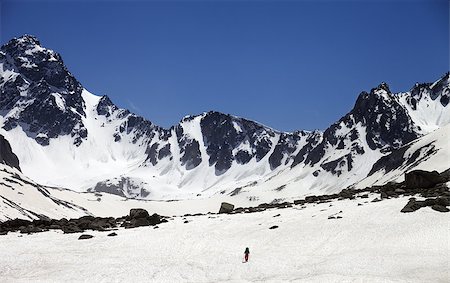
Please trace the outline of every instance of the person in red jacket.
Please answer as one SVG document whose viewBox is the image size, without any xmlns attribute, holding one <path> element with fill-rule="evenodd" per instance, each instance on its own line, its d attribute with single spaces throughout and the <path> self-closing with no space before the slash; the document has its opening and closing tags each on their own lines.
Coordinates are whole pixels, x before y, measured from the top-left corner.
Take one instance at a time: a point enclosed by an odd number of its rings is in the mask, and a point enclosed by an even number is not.
<svg viewBox="0 0 450 283">
<path fill-rule="evenodd" d="M 248 262 L 249 255 L 250 251 L 249 253 L 249 249 L 247 246 L 244 252 L 244 261 L 247 262 Z"/>
</svg>

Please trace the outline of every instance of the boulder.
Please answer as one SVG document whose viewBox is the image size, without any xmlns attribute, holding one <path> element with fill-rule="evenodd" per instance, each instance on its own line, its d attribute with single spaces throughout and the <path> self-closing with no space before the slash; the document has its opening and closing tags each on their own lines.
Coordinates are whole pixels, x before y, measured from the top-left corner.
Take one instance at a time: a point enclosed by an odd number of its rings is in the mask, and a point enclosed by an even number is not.
<svg viewBox="0 0 450 283">
<path fill-rule="evenodd" d="M 436 199 L 436 204 L 443 206 L 450 206 L 450 198 L 442 197 L 440 197 Z"/>
<path fill-rule="evenodd" d="M 143 218 L 148 218 L 150 217 L 148 212 L 147 211 L 147 210 L 139 208 L 133 208 L 135 209 L 131 209 L 127 220 Z"/>
<path fill-rule="evenodd" d="M 445 178 L 440 175 L 437 171 L 432 171 L 432 172 L 421 170 L 415 170 L 405 174 L 405 186 L 408 188 L 431 188 L 437 185 L 438 184 L 445 182 Z"/>
<path fill-rule="evenodd" d="M 147 219 L 149 220 L 151 226 L 155 225 L 165 222 L 167 222 L 167 220 L 161 218 L 161 216 L 155 213 Z"/>
<path fill-rule="evenodd" d="M 78 240 L 89 239 L 93 238 L 94 236 L 86 234 L 82 234 L 78 239 Z"/>
<path fill-rule="evenodd" d="M 401 211 L 401 212 L 406 213 L 413 212 L 421 208 L 422 206 L 422 202 L 417 202 L 415 198 L 410 198 L 410 200 L 409 201 Z"/>
<path fill-rule="evenodd" d="M 276 229 L 280 227 L 276 225 L 275 225 L 273 226 L 272 226 L 268 229 Z"/>
<path fill-rule="evenodd" d="M 436 211 L 443 212 L 449 212 L 450 210 L 450 209 L 449 209 L 446 207 L 441 205 L 435 204 L 437 205 L 433 205 L 431 208 Z"/>
<path fill-rule="evenodd" d="M 107 236 L 113 237 L 111 236 L 117 236 L 117 233 L 113 232 L 111 234 L 110 232 Z"/>
<path fill-rule="evenodd" d="M 140 209 L 131 209 L 130 214 L 126 219 L 121 226 L 127 228 L 132 228 L 144 226 L 153 226 L 167 221 L 166 219 L 162 219 L 160 215 L 156 214 L 156 213 L 151 216 L 150 217 L 148 213 L 146 210 Z"/>
<path fill-rule="evenodd" d="M 313 195 L 305 197 L 305 202 L 308 203 L 313 203 L 319 200 L 319 197 L 315 196 L 316 195 Z"/>
<path fill-rule="evenodd" d="M 43 232 L 44 230 L 31 224 L 27 226 L 21 229 L 20 228 L 20 233 L 23 234 L 30 234 L 34 233 Z"/>
<path fill-rule="evenodd" d="M 221 206 L 219 211 L 219 215 L 221 213 L 231 213 L 233 211 L 234 207 L 234 205 L 229 203 L 223 202 L 222 201 Z"/>
<path fill-rule="evenodd" d="M 448 169 L 440 173 L 441 177 L 444 178 L 445 182 L 446 182 L 450 181 L 450 169 Z"/>
<path fill-rule="evenodd" d="M 64 234 L 75 233 L 85 232 L 84 231 L 84 230 L 77 226 L 73 224 L 70 224 L 66 226 L 62 226 L 62 230 Z"/>
</svg>

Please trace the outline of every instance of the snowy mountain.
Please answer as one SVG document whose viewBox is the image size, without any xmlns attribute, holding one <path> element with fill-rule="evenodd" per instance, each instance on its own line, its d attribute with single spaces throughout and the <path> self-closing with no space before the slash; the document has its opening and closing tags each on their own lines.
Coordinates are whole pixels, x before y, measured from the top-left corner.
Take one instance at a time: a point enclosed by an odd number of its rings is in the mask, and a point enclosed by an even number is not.
<svg viewBox="0 0 450 283">
<path fill-rule="evenodd" d="M 0 48 L 0 119 L 1 133 L 12 143 L 11 147 L 18 157 L 24 174 L 39 183 L 82 191 L 106 192 L 133 198 L 156 199 L 189 199 L 229 195 L 259 201 L 270 201 L 306 195 L 314 191 L 339 190 L 362 180 L 378 168 L 382 168 L 386 158 L 406 145 L 443 127 L 450 122 L 449 91 L 449 72 L 434 83 L 417 84 L 408 92 L 393 94 L 385 82 L 368 92 L 362 92 L 351 111 L 323 132 L 317 131 L 280 132 L 253 121 L 213 111 L 194 116 L 187 116 L 170 129 L 164 129 L 139 116 L 118 107 L 106 96 L 96 96 L 87 91 L 66 68 L 59 54 L 43 47 L 35 37 L 26 35 L 12 40 Z"/>
</svg>

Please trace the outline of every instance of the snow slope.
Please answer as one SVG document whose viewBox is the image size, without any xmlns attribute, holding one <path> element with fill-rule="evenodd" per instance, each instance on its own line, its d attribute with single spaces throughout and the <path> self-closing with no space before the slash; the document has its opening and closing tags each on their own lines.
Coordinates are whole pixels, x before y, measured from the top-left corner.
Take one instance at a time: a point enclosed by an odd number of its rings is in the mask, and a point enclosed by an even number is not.
<svg viewBox="0 0 450 283">
<path fill-rule="evenodd" d="M 213 212 L 218 212 L 222 201 L 231 201 L 238 206 L 249 206 L 255 204 L 244 198 L 232 198 L 228 196 L 215 197 L 204 199 L 198 199 L 175 201 L 151 201 L 130 199 L 106 193 L 82 193 L 60 188 L 41 186 L 25 176 L 18 170 L 2 164 L 0 164 L 0 221 L 18 218 L 30 220 L 37 219 L 44 217 L 55 219 L 66 218 L 77 218 L 86 215 L 91 215 L 105 217 L 120 217 L 128 214 L 131 208 L 143 208 L 149 211 L 163 215 L 178 215 Z"/>
<path fill-rule="evenodd" d="M 77 240 L 80 234 L 63 235 L 59 231 L 28 235 L 13 233 L 1 237 L 0 246 L 1 251 L 0 270 L 2 281 L 9 282 L 182 282 L 448 282 L 450 250 L 448 242 L 448 215 L 425 208 L 410 214 L 399 213 L 408 198 L 398 198 L 357 206 L 357 201 L 340 201 L 312 206 L 273 210 L 250 214 L 186 217 L 188 223 L 180 216 L 156 228 L 146 227 L 126 230 L 118 229 L 116 237 L 107 237 L 105 232 L 87 232 L 95 238 L 81 241 Z M 250 247 L 250 259 L 248 263 L 242 264 L 242 258 L 245 247 Z M 336 214 L 344 218 L 328 220 L 328 216 Z M 272 225 L 278 225 L 278 229 L 268 230 Z"/>
</svg>

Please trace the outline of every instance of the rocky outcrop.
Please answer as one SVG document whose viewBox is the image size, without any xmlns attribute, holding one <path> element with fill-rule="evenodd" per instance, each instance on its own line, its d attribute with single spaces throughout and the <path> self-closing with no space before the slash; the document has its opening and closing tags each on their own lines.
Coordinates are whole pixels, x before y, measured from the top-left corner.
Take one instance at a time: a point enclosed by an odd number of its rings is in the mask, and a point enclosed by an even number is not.
<svg viewBox="0 0 450 283">
<path fill-rule="evenodd" d="M 20 172 L 21 170 L 19 165 L 19 161 L 17 157 L 12 151 L 11 147 L 8 141 L 1 135 L 0 136 L 0 163 L 2 163 L 9 166 L 18 169 Z"/>
<path fill-rule="evenodd" d="M 65 234 L 76 233 L 80 233 L 86 230 L 103 231 L 107 231 L 121 226 L 127 228 L 133 228 L 143 226 L 152 226 L 163 223 L 167 221 L 166 217 L 161 216 L 157 214 L 149 215 L 147 211 L 143 209 L 131 209 L 129 216 L 119 217 L 121 218 L 85 216 L 75 219 L 69 219 L 63 218 L 58 220 L 54 219 L 40 219 L 31 221 L 20 219 L 15 219 L 6 221 L 0 224 L 0 235 L 4 235 L 10 232 L 20 231 L 20 233 L 27 234 L 42 232 L 50 230 L 62 230 Z"/>
<path fill-rule="evenodd" d="M 425 189 L 431 188 L 437 185 L 438 184 L 445 182 L 445 177 L 441 176 L 437 171 L 430 172 L 422 170 L 415 170 L 405 174 L 405 186 L 409 188 L 427 188 Z"/>
<path fill-rule="evenodd" d="M 450 198 L 439 197 L 437 198 L 429 198 L 422 201 L 421 201 L 416 200 L 416 198 L 412 198 L 411 197 L 409 201 L 401 211 L 401 212 L 406 213 L 408 213 L 416 211 L 424 207 L 430 207 L 434 210 L 435 210 L 439 212 L 449 212 L 450 210 L 446 207 L 450 205 Z"/>
<path fill-rule="evenodd" d="M 116 195 L 128 198 L 134 198 L 139 199 L 146 198 L 150 194 L 147 190 L 142 187 L 144 183 L 138 181 L 131 178 L 122 177 L 118 178 L 110 180 L 110 179 L 97 183 L 94 188 L 88 189 L 88 192 L 102 192 Z"/>
<path fill-rule="evenodd" d="M 142 209 L 131 209 L 129 214 L 125 219 L 121 226 L 127 228 L 134 228 L 144 226 L 154 226 L 161 223 L 166 222 L 168 221 L 157 214 L 154 214 L 150 216 L 146 210 Z"/>
</svg>

